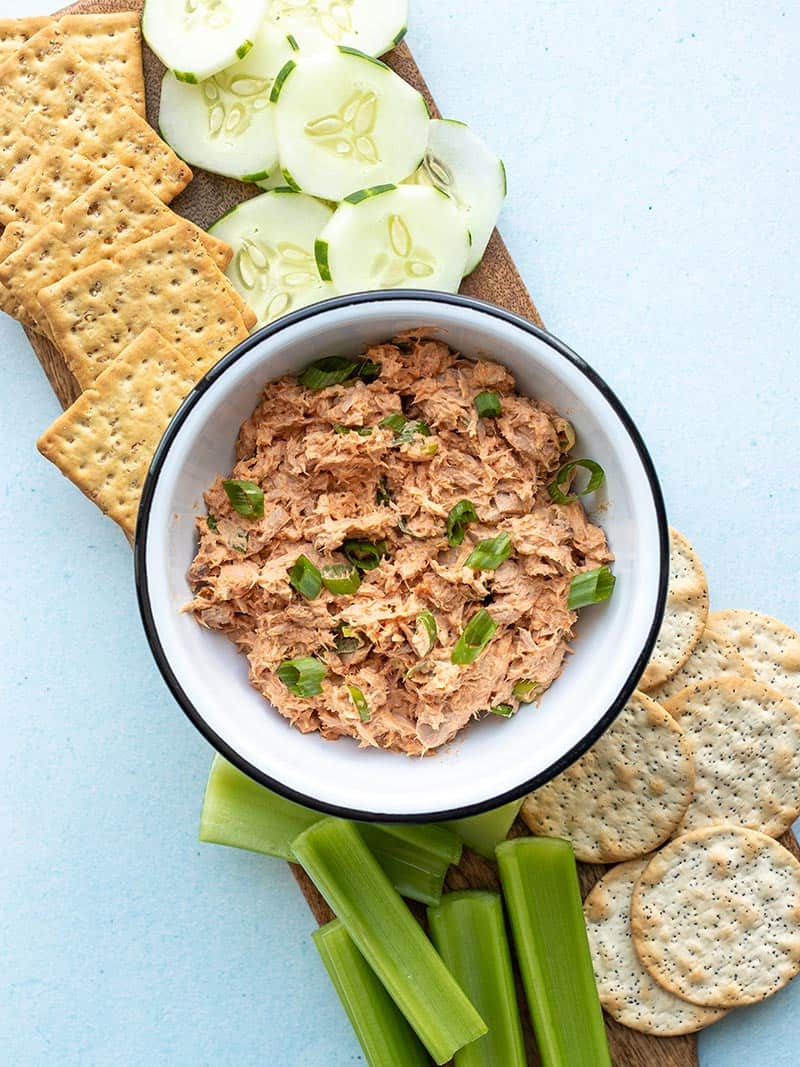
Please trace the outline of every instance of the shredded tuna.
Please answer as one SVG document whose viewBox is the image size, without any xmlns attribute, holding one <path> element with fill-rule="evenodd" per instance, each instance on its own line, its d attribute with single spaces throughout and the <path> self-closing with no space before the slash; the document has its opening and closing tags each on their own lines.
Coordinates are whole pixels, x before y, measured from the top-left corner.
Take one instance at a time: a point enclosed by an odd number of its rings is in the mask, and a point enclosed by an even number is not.
<svg viewBox="0 0 800 1067">
<path fill-rule="evenodd" d="M 472 720 L 501 703 L 516 709 L 522 699 L 538 699 L 563 670 L 577 616 L 566 606 L 571 577 L 613 560 L 602 529 L 589 521 L 580 503 L 554 505 L 546 489 L 565 459 L 563 420 L 548 404 L 518 395 L 510 372 L 496 362 L 464 360 L 442 342 L 413 331 L 366 352 L 382 369 L 376 382 L 353 381 L 314 391 L 290 377 L 268 384 L 255 411 L 240 429 L 232 478 L 255 482 L 264 493 L 264 518 L 243 518 L 233 509 L 219 477 L 204 495 L 209 514 L 197 520 L 199 545 L 188 576 L 195 597 L 187 607 L 201 625 L 225 633 L 249 659 L 251 684 L 297 729 L 335 739 L 348 735 L 360 744 L 422 755 L 449 741 Z M 346 537 L 386 543 L 386 555 L 375 569 L 365 572 L 356 594 L 335 595 L 324 589 L 309 601 L 291 587 L 288 571 L 302 553 L 317 567 L 346 561 L 341 548 Z M 499 628 L 473 665 L 453 665 L 450 653 L 468 621 L 481 606 L 487 609 Z M 303 656 L 315 656 L 327 668 L 319 696 L 294 695 L 276 675 L 281 662 Z M 463 565 L 476 543 L 504 531 L 512 538 L 513 554 L 495 570 L 475 571 Z M 449 546 L 446 516 L 461 499 L 472 501 L 479 520 L 468 526 L 462 546 Z M 393 429 L 378 424 L 392 412 L 426 423 L 431 433 L 398 442 Z M 489 389 L 500 395 L 503 413 L 497 418 L 479 418 L 473 402 L 477 393 Z M 434 645 L 417 621 L 424 610 L 433 614 L 437 630 Z M 367 722 L 359 713 L 348 687 L 358 687 L 368 706 Z M 356 637 L 342 645 L 342 630 Z"/>
</svg>

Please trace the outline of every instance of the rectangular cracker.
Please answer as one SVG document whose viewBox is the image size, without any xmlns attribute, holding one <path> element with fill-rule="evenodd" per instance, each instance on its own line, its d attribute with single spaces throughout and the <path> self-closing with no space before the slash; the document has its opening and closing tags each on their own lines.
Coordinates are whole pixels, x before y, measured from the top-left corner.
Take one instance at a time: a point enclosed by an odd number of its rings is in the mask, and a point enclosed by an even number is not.
<svg viewBox="0 0 800 1067">
<path fill-rule="evenodd" d="M 53 335 L 81 388 L 87 388 L 130 341 L 152 325 L 203 373 L 216 363 L 224 354 L 249 335 L 227 279 L 214 264 L 193 230 L 182 222 L 122 251 L 115 259 L 100 260 L 38 293 Z"/>
<path fill-rule="evenodd" d="M 16 199 L 12 221 L 7 224 L 0 243 L 0 250 L 3 259 L 18 247 L 29 237 L 48 222 L 60 220 L 62 210 L 74 200 L 90 185 L 103 175 L 105 169 L 62 145 L 45 145 L 36 157 L 36 162 Z"/>
<path fill-rule="evenodd" d="M 46 430 L 37 443 L 40 452 L 53 463 L 107 515 L 120 525 L 129 538 L 133 537 L 141 492 L 152 456 L 171 418 L 194 384 L 198 371 L 155 329 L 148 328 L 130 342 L 87 390 Z"/>
<path fill-rule="evenodd" d="M 16 317 L 43 333 L 48 333 L 46 321 L 37 297 L 39 290 L 101 259 L 117 255 L 120 250 L 175 224 L 179 218 L 140 182 L 128 168 L 117 166 L 100 178 L 61 212 L 61 222 L 52 222 L 38 231 L 0 264 L 0 281 L 25 314 Z M 228 245 L 190 224 L 218 267 L 225 269 L 232 253 Z"/>
<path fill-rule="evenodd" d="M 168 202 L 191 181 L 191 171 L 104 79 L 69 46 L 55 23 L 33 36 L 21 49 L 0 65 L 0 177 L 2 197 L 0 204 L 0 223 L 13 221 L 15 204 L 23 186 L 34 174 L 43 146 L 57 144 L 82 156 L 106 170 L 118 162 L 131 167 L 163 202 Z"/>
<path fill-rule="evenodd" d="M 133 11 L 120 13 L 67 15 L 58 20 L 58 26 L 68 39 L 70 45 L 84 59 L 97 68 L 108 81 L 140 115 L 145 116 L 145 96 L 142 63 L 142 47 L 139 15 Z M 46 16 L 14 19 L 0 19 L 0 62 L 14 54 L 35 34 L 53 25 L 55 20 Z"/>
</svg>

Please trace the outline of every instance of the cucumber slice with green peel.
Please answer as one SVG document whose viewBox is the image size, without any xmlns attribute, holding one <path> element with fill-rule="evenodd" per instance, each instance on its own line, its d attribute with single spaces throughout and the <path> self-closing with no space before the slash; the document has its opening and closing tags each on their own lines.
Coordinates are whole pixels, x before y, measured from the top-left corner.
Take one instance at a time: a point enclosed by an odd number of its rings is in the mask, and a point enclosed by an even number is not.
<svg viewBox="0 0 800 1067">
<path fill-rule="evenodd" d="M 321 199 L 340 201 L 354 190 L 401 181 L 416 170 L 424 154 L 428 138 L 429 117 L 423 97 L 384 64 L 361 53 L 342 47 L 305 58 L 300 51 L 279 73 L 272 92 L 276 136 L 281 164 L 287 183 Z"/>
<path fill-rule="evenodd" d="M 142 33 L 149 46 L 178 79 L 196 84 L 242 59 L 253 46 L 260 26 L 266 16 L 267 0 L 145 0 L 142 18 Z"/>
<path fill-rule="evenodd" d="M 408 0 L 306 0 L 272 0 L 269 16 L 283 32 L 293 34 L 304 53 L 330 48 L 331 44 L 350 46 L 372 56 L 379 56 L 388 51 L 402 39 L 406 30 L 408 14 Z"/>
<path fill-rule="evenodd" d="M 423 162 L 411 180 L 415 183 L 439 188 L 453 198 L 463 213 L 472 239 L 472 244 L 465 273 L 470 274 L 480 262 L 497 221 L 506 192 L 506 175 L 503 163 L 467 125 L 453 120 L 431 120 L 429 127 L 429 138 Z"/>
<path fill-rule="evenodd" d="M 398 187 L 389 185 L 354 193 L 340 204 L 316 242 L 316 258 L 321 277 L 330 281 L 340 293 L 392 288 L 419 288 L 456 292 L 463 274 L 469 250 L 469 237 L 463 217 L 455 202 L 436 188 L 408 185 Z"/>
<path fill-rule="evenodd" d="M 159 118 L 161 134 L 180 157 L 190 164 L 214 173 L 247 181 L 261 180 L 277 169 L 278 154 L 274 134 L 270 95 L 275 78 L 293 52 L 288 39 L 266 21 L 259 30 L 254 46 L 243 60 L 197 84 L 187 84 L 167 70 L 162 81 Z"/>
<path fill-rule="evenodd" d="M 226 273 L 233 285 L 255 311 L 261 326 L 293 310 L 335 295 L 333 287 L 321 280 L 316 267 L 314 251 L 315 240 L 333 214 L 331 208 L 315 199 L 288 189 L 265 192 L 235 207 L 210 227 L 209 232 L 228 243 L 234 254 Z"/>
</svg>

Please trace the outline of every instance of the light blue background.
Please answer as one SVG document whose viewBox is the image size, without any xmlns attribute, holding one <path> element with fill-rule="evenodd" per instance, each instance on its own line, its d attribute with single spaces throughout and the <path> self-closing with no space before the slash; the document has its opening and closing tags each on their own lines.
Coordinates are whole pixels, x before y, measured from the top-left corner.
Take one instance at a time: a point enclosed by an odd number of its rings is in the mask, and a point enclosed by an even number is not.
<svg viewBox="0 0 800 1067">
<path fill-rule="evenodd" d="M 410 42 L 446 115 L 469 121 L 505 157 L 511 186 L 501 228 L 548 325 L 594 364 L 627 403 L 653 451 L 673 521 L 693 539 L 707 565 L 713 605 L 759 608 L 800 627 L 798 304 L 798 5 L 742 0 L 672 3 L 504 0 L 412 0 Z M 1 323 L 2 570 L 2 851 L 0 1059 L 14 1065 L 262 1065 L 333 1067 L 362 1060 L 309 939 L 313 921 L 284 864 L 196 843 L 197 816 L 211 752 L 172 702 L 153 666 L 137 619 L 129 548 L 120 533 L 35 452 L 34 440 L 59 409 L 20 329 L 5 318 Z M 792 1015 L 800 1010 L 800 981 L 769 1004 L 733 1015 L 701 1039 L 703 1067 L 798 1063 Z M 1 0 L 0 15 L 38 13 L 18 0 Z"/>
</svg>

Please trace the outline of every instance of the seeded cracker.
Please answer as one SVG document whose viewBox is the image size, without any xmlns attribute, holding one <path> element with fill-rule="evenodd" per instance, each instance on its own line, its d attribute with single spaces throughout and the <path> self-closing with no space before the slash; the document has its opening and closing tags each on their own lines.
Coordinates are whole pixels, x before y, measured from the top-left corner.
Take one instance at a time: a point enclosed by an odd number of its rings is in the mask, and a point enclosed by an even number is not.
<svg viewBox="0 0 800 1067">
<path fill-rule="evenodd" d="M 789 829 L 800 813 L 800 708 L 777 692 L 753 680 L 719 677 L 682 690 L 671 699 L 667 708 L 684 730 L 694 749 L 696 777 L 694 797 L 679 829 L 680 833 L 705 826 L 725 824 L 741 825 L 778 837 Z"/>
<path fill-rule="evenodd" d="M 91 386 L 55 422 L 40 438 L 37 444 L 42 454 L 53 463 L 106 514 L 121 526 L 129 538 L 133 536 L 142 486 L 153 454 L 167 425 L 183 399 L 193 388 L 196 371 L 181 354 L 154 330 L 148 329 L 124 349 Z"/>
<path fill-rule="evenodd" d="M 618 1022 L 632 1029 L 662 1037 L 693 1033 L 717 1021 L 726 1014 L 725 1010 L 693 1005 L 662 988 L 643 967 L 634 949 L 630 923 L 630 905 L 635 884 L 650 861 L 648 857 L 614 867 L 594 887 L 584 901 L 584 913 L 600 1001 L 605 1011 Z"/>
<path fill-rule="evenodd" d="M 182 222 L 122 251 L 115 259 L 102 260 L 70 275 L 39 293 L 39 299 L 48 318 L 52 334 L 82 389 L 91 385 L 107 364 L 150 325 L 155 328 L 203 373 L 249 334 L 227 279 L 216 267 L 191 227 Z"/>
<path fill-rule="evenodd" d="M 800 635 L 782 622 L 767 615 L 755 612 L 732 609 L 713 613 L 709 620 L 714 629 L 731 642 L 753 670 L 757 679 L 763 683 L 776 689 L 791 700 L 800 704 Z"/>
<path fill-rule="evenodd" d="M 730 643 L 706 626 L 700 639 L 685 664 L 669 679 L 649 692 L 650 696 L 669 710 L 668 703 L 671 697 L 685 688 L 706 680 L 725 676 L 743 678 L 754 678 L 754 673 L 743 658 Z"/>
<path fill-rule="evenodd" d="M 86 190 L 84 194 L 64 209 L 60 223 L 52 223 L 42 228 L 0 264 L 0 281 L 26 313 L 26 322 L 41 332 L 49 332 L 47 321 L 37 297 L 39 290 L 64 278 L 71 272 L 90 265 L 175 224 L 179 218 L 145 187 L 131 171 L 123 167 L 115 167 Z M 199 239 L 220 268 L 224 269 L 231 257 L 231 247 L 193 226 Z"/>
<path fill-rule="evenodd" d="M 649 663 L 639 684 L 639 688 L 648 692 L 666 681 L 684 665 L 702 636 L 708 612 L 708 585 L 701 563 L 692 545 L 676 529 L 670 528 L 670 568 L 668 593 L 664 619 Z"/>
<path fill-rule="evenodd" d="M 101 75 L 69 48 L 55 24 L 37 33 L 20 50 L 0 65 L 0 179 L 1 184 L 0 223 L 13 222 L 15 202 L 37 166 L 42 146 L 57 144 L 109 169 L 118 162 L 131 167 L 162 201 L 168 202 L 190 182 L 192 172 L 158 136 L 141 116 L 132 110 Z"/>
<path fill-rule="evenodd" d="M 609 863 L 640 857 L 666 841 L 679 826 L 693 794 L 694 772 L 691 747 L 680 728 L 666 711 L 644 694 L 636 692 L 613 724 L 594 746 L 566 771 L 528 796 L 520 813 L 533 834 L 570 840 L 578 859 L 585 862 Z"/>
<path fill-rule="evenodd" d="M 74 200 L 90 185 L 102 176 L 105 170 L 64 146 L 56 144 L 51 146 L 43 146 L 13 206 L 13 221 L 7 226 L 0 240 L 0 258 L 4 259 L 34 233 L 49 222 L 60 219 L 62 210 Z"/>
<path fill-rule="evenodd" d="M 800 864 L 784 847 L 767 835 L 743 828 L 719 827 L 694 831 L 674 840 L 652 859 L 634 890 L 631 911 L 631 925 L 635 948 L 642 963 L 661 986 L 694 1004 L 727 1008 L 759 1001 L 775 993 L 800 970 Z"/>
</svg>

